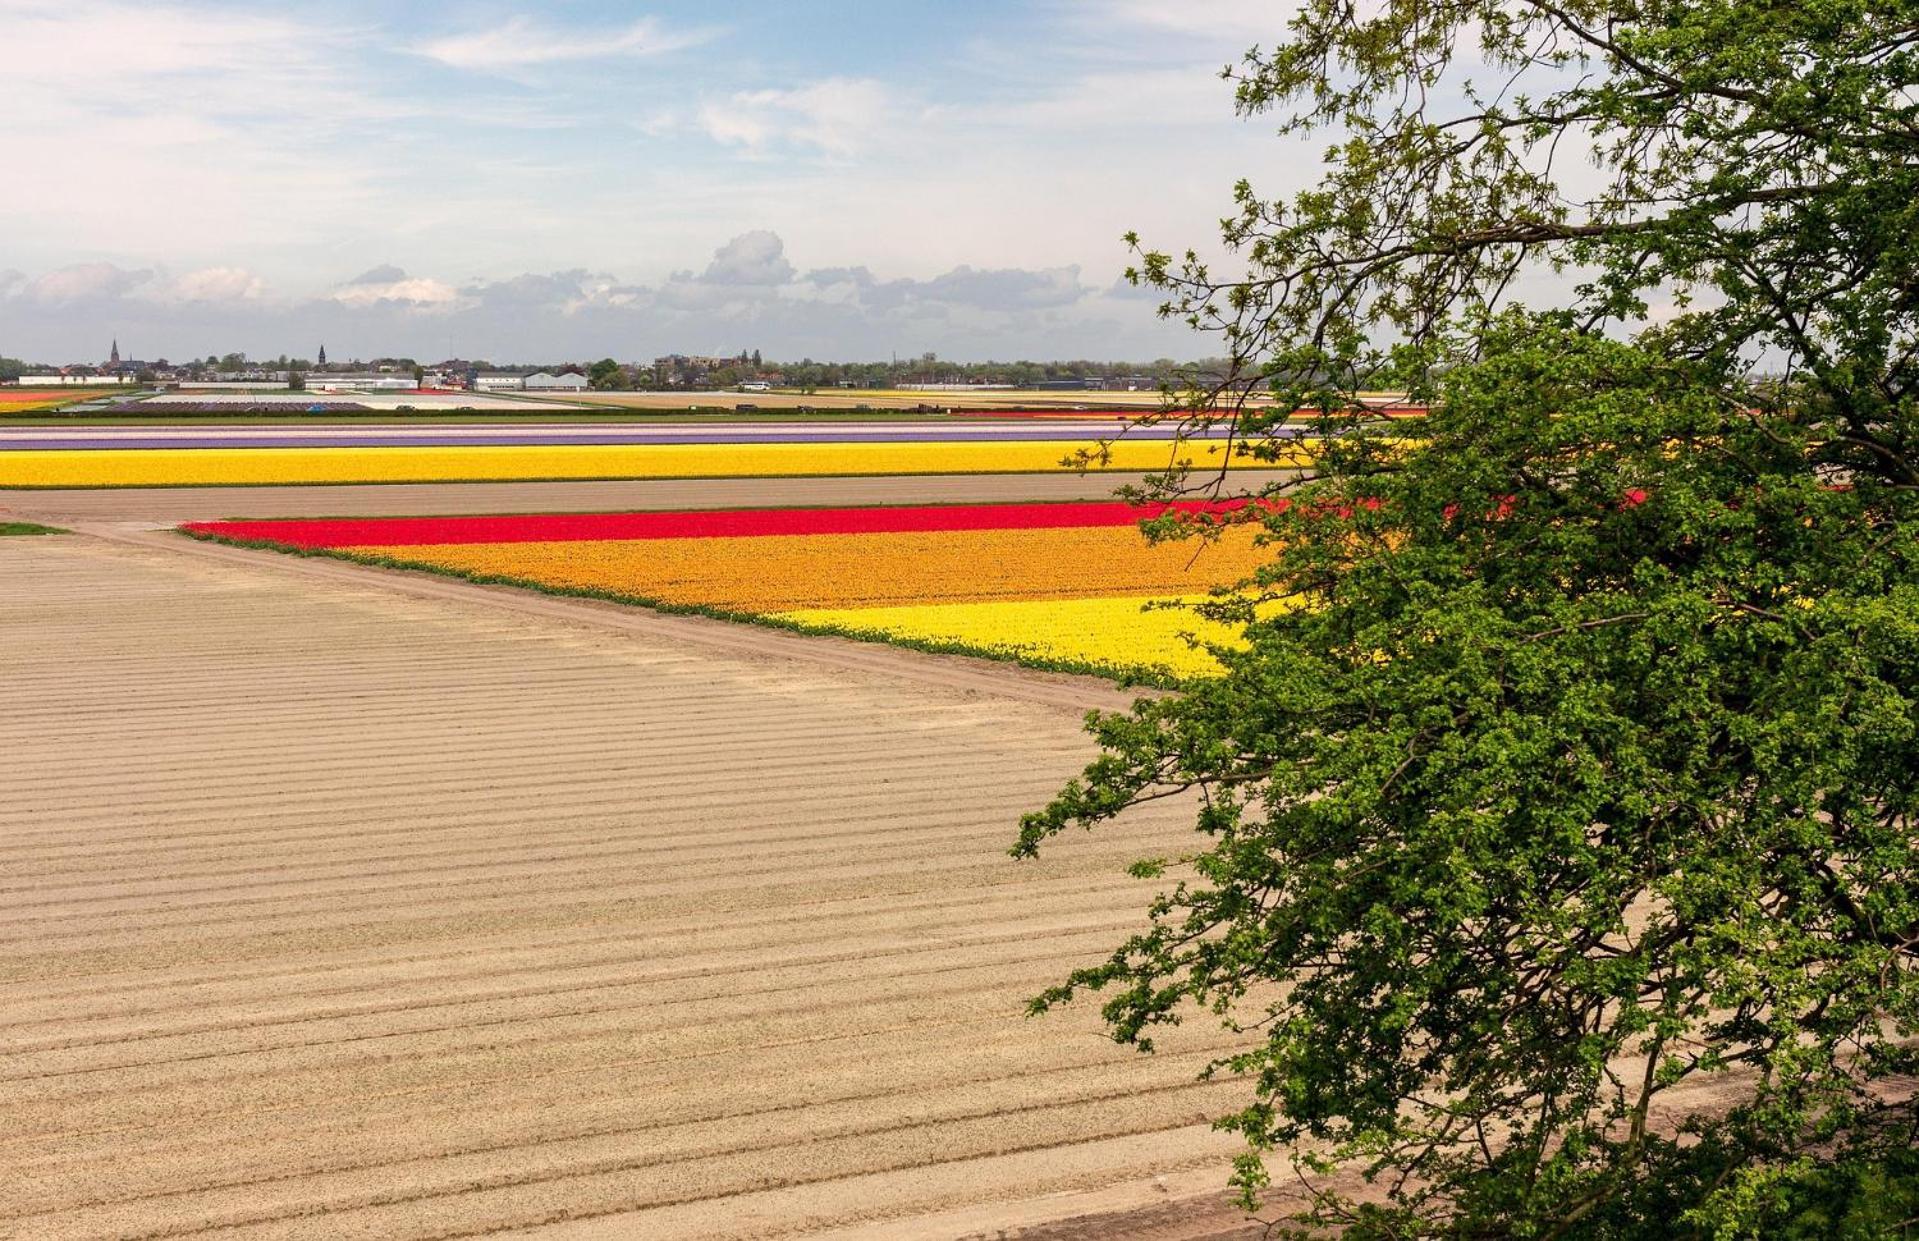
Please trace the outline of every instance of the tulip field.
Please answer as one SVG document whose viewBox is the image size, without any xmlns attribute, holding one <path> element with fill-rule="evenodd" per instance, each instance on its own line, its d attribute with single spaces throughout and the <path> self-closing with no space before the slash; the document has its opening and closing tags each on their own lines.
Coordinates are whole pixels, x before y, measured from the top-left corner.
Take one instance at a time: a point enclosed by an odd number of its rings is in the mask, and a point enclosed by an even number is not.
<svg viewBox="0 0 1919 1241">
<path fill-rule="evenodd" d="M 237 521 L 188 524 L 188 534 L 453 574 L 458 576 L 942 650 L 980 654 L 1054 668 L 1176 677 L 1204 674 L 1217 666 L 1201 641 L 1224 642 L 1231 635 L 1187 609 L 1146 606 L 1156 600 L 1200 598 L 1247 576 L 1260 560 L 1255 525 L 1230 526 L 1214 541 L 1150 543 L 1136 527 L 1150 512 L 1113 501 L 1090 503 L 1002 504 L 300 521 Z"/>
<path fill-rule="evenodd" d="M 1145 470 L 1226 462 L 1227 444 L 1140 427 L 1089 477 L 1064 459 L 1122 429 L 1111 416 L 376 420 L 319 413 L 296 420 L 27 418 L 0 428 L 0 535 L 0 564 L 0 814 L 13 904 L 0 913 L 10 1083 L 0 1098 L 0 1235 L 47 1237 L 532 1235 L 745 1241 L 766 1236 L 977 1236 L 1174 1195 L 1216 1197 L 1234 1142 L 1209 1124 L 1226 1097 L 1198 1074 L 1230 1044 L 1217 1028 L 1172 1030 L 1147 1062 L 1110 1042 L 1091 1010 L 1029 1021 L 1030 996 L 1101 953 L 1148 895 L 1127 867 L 1186 847 L 1187 809 L 1169 798 L 1032 866 L 1006 857 L 1020 815 L 1043 803 L 1091 757 L 1084 716 L 1213 672 L 1240 635 L 1185 606 L 1242 582 L 1272 553 L 1233 504 L 1177 506 L 1217 537 L 1152 543 L 1138 525 L 1166 511 L 1114 499 Z M 1243 489 L 1281 481 L 1248 460 Z"/>
<path fill-rule="evenodd" d="M 50 409 L 91 396 L 91 392 L 68 389 L 31 389 L 8 388 L 0 390 L 0 415 L 21 414 Z"/>
<path fill-rule="evenodd" d="M 844 423 L 662 422 L 608 425 L 213 427 L 36 427 L 0 435 L 0 488 L 154 487 L 569 480 L 1050 473 L 1070 469 L 1067 459 L 1118 434 L 1123 424 L 1107 420 L 938 420 Z M 1097 468 L 1120 471 L 1164 470 L 1179 459 L 1203 466 L 1252 464 L 1215 438 L 1176 438 L 1172 427 L 1134 428 Z"/>
<path fill-rule="evenodd" d="M 525 483 L 554 488 L 617 480 L 700 492 L 661 506 L 756 504 L 723 512 L 541 513 L 514 496 L 508 517 L 379 518 L 348 521 L 229 521 L 183 525 L 189 533 L 529 587 L 942 651 L 981 654 L 1047 668 L 1169 679 L 1212 672 L 1218 665 L 1205 646 L 1230 636 L 1189 608 L 1146 607 L 1171 600 L 1190 602 L 1245 578 L 1260 559 L 1250 526 L 1204 544 L 1150 544 L 1135 527 L 1144 513 L 1119 503 L 1053 502 L 1036 483 L 962 482 L 969 476 L 1069 476 L 1081 470 L 1151 473 L 1185 462 L 1201 469 L 1287 464 L 1247 459 L 1226 439 L 1165 425 L 1129 427 L 1110 413 L 1083 417 L 1022 410 L 1019 417 L 885 417 L 875 420 L 632 419 L 609 423 L 387 424 L 41 425 L 0 434 L 0 488 L 33 491 L 427 484 L 445 507 L 386 507 L 340 495 L 228 507 L 215 512 L 333 512 L 491 512 L 453 500 L 454 484 Z M 944 477 L 946 492 L 880 504 L 848 494 L 856 481 Z M 777 479 L 816 482 L 818 499 L 771 495 Z M 1290 448 L 1305 465 L 1311 444 L 1296 438 Z M 707 500 L 708 482 L 740 498 Z M 1089 478 L 1080 496 L 1112 492 Z"/>
<path fill-rule="evenodd" d="M 1061 469 L 1061 460 L 1081 443 L 1045 440 L 1017 442 L 972 442 L 704 445 L 682 444 L 226 449 L 19 450 L 0 455 L 0 487 L 176 486 L 478 481 L 544 479 L 748 477 L 827 475 L 1044 472 Z M 1161 444 L 1137 441 L 1120 445 L 1110 468 L 1140 470 L 1166 467 L 1167 451 Z"/>
</svg>

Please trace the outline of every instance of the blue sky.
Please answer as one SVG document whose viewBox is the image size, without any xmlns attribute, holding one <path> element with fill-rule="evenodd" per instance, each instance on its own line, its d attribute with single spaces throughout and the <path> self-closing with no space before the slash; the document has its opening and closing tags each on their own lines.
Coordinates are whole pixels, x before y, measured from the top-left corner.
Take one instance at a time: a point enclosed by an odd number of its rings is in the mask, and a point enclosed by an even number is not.
<svg viewBox="0 0 1919 1241">
<path fill-rule="evenodd" d="M 1279 143 L 1266 123 L 1236 119 L 1219 67 L 1282 32 L 1287 6 L 1234 0 L 973 2 L 241 4 L 160 0 L 0 0 L 10 68 L 0 82 L 8 225 L 0 240 L 0 353 L 52 361 L 97 357 L 109 335 L 143 358 L 243 349 L 257 356 L 328 351 L 555 359 L 760 349 L 771 357 L 878 357 L 934 350 L 952 358 L 1199 355 L 1207 343 L 1153 317 L 1151 301 L 1115 288 L 1128 227 L 1163 247 L 1209 246 L 1237 176 L 1277 195 L 1310 176 L 1313 152 Z"/>
</svg>

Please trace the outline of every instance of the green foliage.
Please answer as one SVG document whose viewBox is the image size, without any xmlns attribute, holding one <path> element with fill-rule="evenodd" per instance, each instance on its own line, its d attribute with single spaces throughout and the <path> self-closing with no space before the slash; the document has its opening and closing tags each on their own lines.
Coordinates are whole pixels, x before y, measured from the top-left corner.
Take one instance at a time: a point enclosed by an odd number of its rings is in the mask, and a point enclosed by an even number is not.
<svg viewBox="0 0 1919 1241">
<path fill-rule="evenodd" d="M 29 522 L 7 521 L 0 521 L 0 537 L 17 537 L 50 535 L 68 533 L 65 530 Z"/>
<path fill-rule="evenodd" d="M 1226 1122 L 1262 1149 L 1306 1143 L 1382 1172 L 1415 1167 L 1424 1179 L 1372 1225 L 1405 1236 L 1422 1217 L 1461 1233 L 1634 1211 L 1634 1200 L 1839 1139 L 1867 1151 L 1911 1140 L 1911 1114 L 1876 1102 L 1874 1080 L 1919 1066 L 1895 1035 L 1919 1032 L 1919 857 L 1910 820 L 1919 798 L 1919 499 L 1866 477 L 1837 490 L 1804 466 L 1812 444 L 1732 408 L 1700 366 L 1516 314 L 1477 336 L 1487 360 L 1448 371 L 1418 446 L 1355 431 L 1297 503 L 1266 516 L 1275 551 L 1259 590 L 1308 604 L 1248 624 L 1249 650 L 1222 653 L 1229 675 L 1096 724 L 1106 755 L 1048 809 L 1026 819 L 1020 848 L 1168 790 L 1201 789 L 1205 848 L 1138 937 L 1046 998 L 1106 987 L 1115 1034 L 1150 1047 L 1155 1029 L 1198 1007 L 1260 1036 L 1226 1064 L 1253 1081 L 1256 1101 Z"/>
<path fill-rule="evenodd" d="M 1164 312 L 1224 336 L 1236 368 L 1214 397 L 1255 451 L 1276 444 L 1274 419 L 1236 412 L 1233 387 L 1263 385 L 1313 410 L 1328 444 L 1315 470 L 1244 511 L 1266 525 L 1273 557 L 1244 595 L 1206 605 L 1248 632 L 1223 676 L 1092 723 L 1104 753 L 1049 806 L 1025 819 L 1016 853 L 1166 795 L 1191 798 L 1199 837 L 1132 939 L 1035 1001 L 1040 1009 L 1096 989 L 1115 1037 L 1150 1050 L 1168 1026 L 1205 1014 L 1242 1036 L 1216 1068 L 1246 1081 L 1248 1103 L 1221 1123 L 1249 1141 L 1236 1179 L 1253 1195 L 1282 1151 L 1306 1174 L 1362 1171 L 1372 1188 L 1320 1175 L 1313 1219 L 1362 1237 L 1892 1235 L 1912 1226 L 1919 1030 L 1919 223 L 1919 4 L 1390 0 L 1359 13 L 1339 0 L 1308 0 L 1287 42 L 1237 72 L 1244 110 L 1290 109 L 1283 130 L 1337 129 L 1324 182 L 1287 204 L 1263 203 L 1243 184 L 1225 235 L 1249 271 L 1217 282 L 1198 259 L 1143 251 L 1133 277 L 1168 294 Z M 1397 385 L 1434 405 L 1410 435 L 1366 420 L 1358 390 Z M 1566 266 L 1564 306 L 1544 313 L 1499 306 L 1515 279 L 1540 262 Z M 1558 178 L 1546 152 L 1585 144 L 1603 171 L 1585 196 Z M 1494 70 L 1495 89 L 1462 86 L 1451 61 L 1465 50 Z M 1220 490 L 1226 480 L 1167 476 L 1153 491 Z M 1439 99 L 1466 100 L 1457 116 L 1428 116 Z"/>
<path fill-rule="evenodd" d="M 593 363 L 588 369 L 587 373 L 590 385 L 596 390 L 627 390 L 631 386 L 624 368 L 615 360 L 609 357 Z"/>
<path fill-rule="evenodd" d="M 1714 1226 L 1719 1235 L 1745 1233 L 1791 1241 L 1861 1241 L 1889 1237 L 1909 1237 L 1919 1230 L 1919 1152 L 1909 1146 L 1878 1160 L 1852 1161 L 1836 1165 L 1801 1162 L 1776 1181 L 1774 1192 L 1741 1217 L 1701 1220 Z"/>
<path fill-rule="evenodd" d="M 1913 1 L 1581 0 L 1384 0 L 1362 17 L 1341 0 L 1310 0 L 1296 17 L 1290 39 L 1232 72 L 1242 112 L 1283 111 L 1282 134 L 1332 136 L 1322 183 L 1286 202 L 1263 201 L 1248 182 L 1238 185 L 1224 240 L 1248 262 L 1244 278 L 1216 282 L 1202 260 L 1142 250 L 1130 277 L 1168 292 L 1163 311 L 1220 333 L 1236 359 L 1271 375 L 1316 377 L 1331 400 L 1380 376 L 1382 331 L 1421 342 L 1444 330 L 1449 313 L 1501 293 L 1533 262 L 1567 265 L 1586 278 L 1576 305 L 1581 327 L 1640 322 L 1651 304 L 1686 313 L 1670 331 L 1673 348 L 1728 364 L 1767 347 L 1794 373 L 1871 400 L 1874 375 L 1913 382 L 1914 270 L 1919 258 L 1919 47 Z M 1477 84 L 1454 62 L 1467 55 L 1482 62 Z M 1563 176 L 1585 153 L 1598 170 Z M 1444 116 L 1429 112 L 1437 99 L 1462 101 Z"/>
</svg>

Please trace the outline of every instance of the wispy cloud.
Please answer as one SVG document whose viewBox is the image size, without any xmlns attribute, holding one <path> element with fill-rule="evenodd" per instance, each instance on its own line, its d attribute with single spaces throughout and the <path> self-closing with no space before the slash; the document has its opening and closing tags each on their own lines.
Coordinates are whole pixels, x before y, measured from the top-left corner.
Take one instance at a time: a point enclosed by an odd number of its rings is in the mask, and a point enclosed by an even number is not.
<svg viewBox="0 0 1919 1241">
<path fill-rule="evenodd" d="M 791 89 L 737 92 L 723 99 L 708 101 L 700 111 L 700 125 L 713 140 L 757 154 L 776 146 L 803 146 L 831 156 L 848 157 L 870 145 L 875 135 L 901 108 L 899 99 L 882 83 L 874 79 L 834 77 Z"/>
<path fill-rule="evenodd" d="M 1023 98 L 963 108 L 949 105 L 930 113 L 927 119 L 949 128 L 999 126 L 1019 131 L 1077 135 L 1093 131 L 1126 134 L 1169 131 L 1175 127 L 1205 126 L 1219 129 L 1235 121 L 1233 89 L 1216 76 L 1182 68 L 1161 69 L 1095 70 L 1065 75 Z"/>
<path fill-rule="evenodd" d="M 1176 4 L 1161 0 L 1106 0 L 1098 5 L 1072 5 L 1067 11 L 1083 22 L 1105 26 L 1125 24 L 1163 33 L 1211 40 L 1224 39 L 1271 44 L 1285 36 L 1287 25 L 1298 11 L 1298 3 L 1269 0 L 1181 0 Z"/>
<path fill-rule="evenodd" d="M 622 27 L 593 29 L 555 27 L 525 16 L 516 16 L 488 28 L 429 40 L 412 48 L 416 54 L 454 68 L 484 71 L 503 71 L 557 63 L 603 58 L 656 56 L 690 48 L 709 41 L 719 33 L 715 28 L 669 29 L 656 18 L 646 17 Z"/>
</svg>

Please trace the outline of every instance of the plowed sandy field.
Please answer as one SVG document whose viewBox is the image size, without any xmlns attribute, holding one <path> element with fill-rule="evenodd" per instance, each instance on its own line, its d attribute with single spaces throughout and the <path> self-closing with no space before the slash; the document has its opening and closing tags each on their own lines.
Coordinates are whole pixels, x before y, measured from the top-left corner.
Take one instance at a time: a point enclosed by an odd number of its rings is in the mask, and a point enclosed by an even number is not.
<svg viewBox="0 0 1919 1241">
<path fill-rule="evenodd" d="M 409 593 L 344 567 L 70 537 L 0 539 L 0 1237 L 442 1238 L 535 1230 L 580 1237 L 981 1236 L 1157 1191 L 1216 1184 L 1232 1144 L 1205 1125 L 1231 1097 L 1194 1081 L 1212 1032 L 1195 1028 L 1148 1060 L 1111 1046 L 1089 1010 L 1028 1021 L 1023 999 L 1113 943 L 1151 893 L 1120 868 L 1183 837 L 1179 807 L 1058 846 L 1040 865 L 1007 860 L 1013 824 L 1087 757 L 1070 681 L 1033 696 L 1016 669 L 946 676 L 939 661 L 871 648 L 835 664 L 741 642 L 785 637 L 728 627 L 732 646 L 675 641 L 676 630 L 604 623 L 588 604 L 509 608 L 452 582 Z"/>
</svg>

